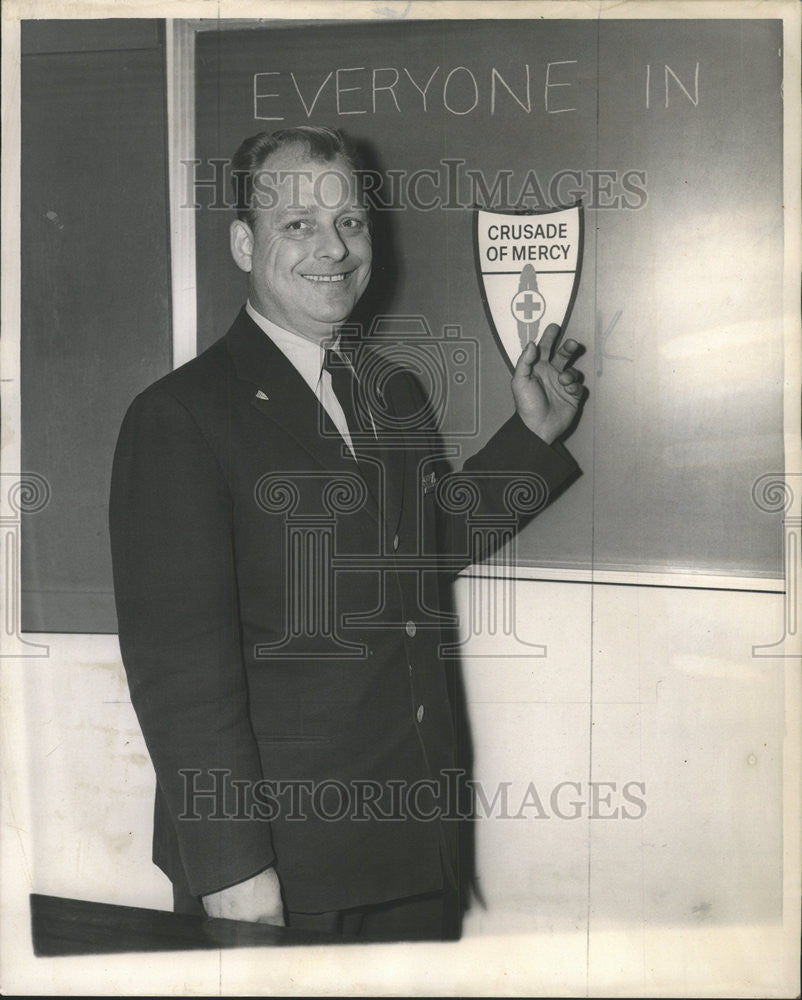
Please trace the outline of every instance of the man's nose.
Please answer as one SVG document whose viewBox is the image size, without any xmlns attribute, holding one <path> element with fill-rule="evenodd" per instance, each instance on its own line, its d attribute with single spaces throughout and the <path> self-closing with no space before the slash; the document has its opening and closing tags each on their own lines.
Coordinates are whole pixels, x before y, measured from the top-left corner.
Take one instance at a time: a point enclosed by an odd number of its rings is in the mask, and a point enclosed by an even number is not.
<svg viewBox="0 0 802 1000">
<path fill-rule="evenodd" d="M 320 258 L 327 258 L 338 261 L 343 259 L 348 255 L 349 251 L 341 235 L 338 231 L 335 225 L 322 227 L 319 232 L 319 237 L 315 251 L 315 255 Z"/>
</svg>

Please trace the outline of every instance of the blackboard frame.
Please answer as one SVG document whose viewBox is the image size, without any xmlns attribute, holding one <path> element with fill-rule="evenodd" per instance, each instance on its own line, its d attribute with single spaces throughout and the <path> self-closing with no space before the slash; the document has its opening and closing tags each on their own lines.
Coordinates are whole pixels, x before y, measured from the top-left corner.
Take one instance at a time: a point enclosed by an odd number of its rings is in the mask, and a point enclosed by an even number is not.
<svg viewBox="0 0 802 1000">
<path fill-rule="evenodd" d="M 779 518 L 762 510 L 758 516 L 751 504 L 751 479 L 738 494 L 741 508 L 748 507 L 752 525 L 742 538 L 762 538 L 764 556 L 769 553 L 767 564 L 739 565 L 738 557 L 720 561 L 708 559 L 699 563 L 687 552 L 676 560 L 665 551 L 645 560 L 623 558 L 611 560 L 597 554 L 598 536 L 594 539 L 592 527 L 582 544 L 582 551 L 535 553 L 528 539 L 534 536 L 534 527 L 517 539 L 515 551 L 506 560 L 502 572 L 508 573 L 510 564 L 521 578 L 586 579 L 629 582 L 636 580 L 650 585 L 691 586 L 710 586 L 725 589 L 752 589 L 775 592 L 783 588 Z M 568 494 L 560 508 L 546 511 L 538 520 L 538 529 L 548 537 L 563 518 L 576 524 L 583 523 L 582 504 L 588 504 L 595 486 L 590 483 L 596 477 L 588 476 L 588 459 L 595 461 L 587 443 L 580 447 L 580 464 L 585 464 L 586 477 Z M 203 21 L 188 25 L 192 48 L 196 38 L 207 31 L 221 29 L 221 41 L 232 31 L 242 31 L 244 27 L 284 31 L 344 23 L 324 20 L 285 21 L 245 25 L 241 22 L 213 25 Z M 782 476 L 782 458 L 775 455 L 770 464 Z M 775 451 L 782 450 L 781 435 L 779 429 L 775 433 Z M 493 572 L 489 567 L 475 567 L 470 571 L 486 575 Z M 194 145 L 184 146 L 184 158 L 195 155 Z M 177 178 L 177 184 L 186 197 L 185 178 Z M 622 17 L 621 23 L 641 23 Z M 597 341 L 603 332 L 597 328 L 595 335 Z M 666 87 L 670 79 L 666 70 Z M 577 499 L 584 489 L 582 500 Z"/>
</svg>

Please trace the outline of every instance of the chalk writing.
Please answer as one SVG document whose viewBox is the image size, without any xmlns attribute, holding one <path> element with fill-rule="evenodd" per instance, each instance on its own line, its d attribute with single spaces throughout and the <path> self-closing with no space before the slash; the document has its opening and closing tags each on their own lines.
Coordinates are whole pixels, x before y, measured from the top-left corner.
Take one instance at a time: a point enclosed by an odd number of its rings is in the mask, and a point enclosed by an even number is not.
<svg viewBox="0 0 802 1000">
<path fill-rule="evenodd" d="M 607 352 L 607 342 L 611 337 L 622 314 L 622 310 L 618 309 L 609 324 L 605 327 L 601 311 L 597 311 L 595 334 L 595 354 L 597 363 L 596 374 L 599 378 L 603 374 L 604 360 L 619 360 L 632 363 L 632 358 Z"/>
<path fill-rule="evenodd" d="M 667 110 L 670 105 L 670 82 L 672 78 L 675 84 L 693 106 L 698 108 L 699 102 L 699 79 L 700 65 L 698 60 L 695 64 L 694 74 L 693 93 L 687 88 L 678 75 L 668 64 L 664 64 L 664 106 Z M 645 81 L 645 105 L 648 110 L 651 105 L 651 83 L 652 77 L 651 64 L 646 64 Z"/>
<path fill-rule="evenodd" d="M 341 116 L 365 114 L 396 113 L 442 109 L 455 116 L 466 116 L 478 110 L 488 110 L 491 115 L 508 108 L 528 114 L 538 110 L 550 115 L 577 112 L 577 106 L 570 101 L 574 84 L 569 67 L 577 66 L 578 60 L 555 60 L 535 69 L 535 77 L 540 76 L 542 99 L 540 103 L 533 100 L 533 67 L 528 63 L 508 68 L 491 67 L 489 76 L 465 65 L 416 70 L 403 66 L 364 67 L 360 66 L 336 67 L 316 73 L 276 70 L 261 71 L 253 74 L 253 118 L 263 121 L 281 121 L 296 101 L 306 118 L 311 118 L 316 109 Z"/>
</svg>

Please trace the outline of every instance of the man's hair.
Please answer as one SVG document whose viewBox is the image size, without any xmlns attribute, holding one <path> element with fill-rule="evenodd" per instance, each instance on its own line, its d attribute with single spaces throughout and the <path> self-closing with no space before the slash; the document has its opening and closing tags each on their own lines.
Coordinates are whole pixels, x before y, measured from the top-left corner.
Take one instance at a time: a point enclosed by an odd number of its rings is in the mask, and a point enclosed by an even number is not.
<svg viewBox="0 0 802 1000">
<path fill-rule="evenodd" d="M 317 162 L 328 163 L 339 157 L 345 160 L 353 171 L 360 170 L 360 160 L 358 152 L 351 140 L 341 130 L 320 126 L 300 125 L 271 132 L 261 132 L 244 140 L 233 156 L 231 178 L 237 217 L 252 226 L 255 220 L 254 191 L 254 176 L 264 165 L 266 159 L 277 151 L 290 147 L 300 148 L 307 158 Z"/>
</svg>

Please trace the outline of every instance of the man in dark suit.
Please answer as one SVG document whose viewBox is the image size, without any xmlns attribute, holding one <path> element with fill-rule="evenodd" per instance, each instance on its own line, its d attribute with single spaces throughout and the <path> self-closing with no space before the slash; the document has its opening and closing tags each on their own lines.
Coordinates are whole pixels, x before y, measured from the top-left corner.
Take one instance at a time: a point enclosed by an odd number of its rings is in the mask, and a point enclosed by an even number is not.
<svg viewBox="0 0 802 1000">
<path fill-rule="evenodd" d="M 371 278 L 371 223 L 360 192 L 353 153 L 338 131 L 302 127 L 246 139 L 233 161 L 239 215 L 230 228 L 235 263 L 249 275 L 249 300 L 229 331 L 206 352 L 140 393 L 126 415 L 114 458 L 110 522 L 120 643 L 131 694 L 157 775 L 153 859 L 173 881 L 176 909 L 218 916 L 396 939 L 457 936 L 458 862 L 454 816 L 443 808 L 443 784 L 456 773 L 454 713 L 455 664 L 442 643 L 450 624 L 448 583 L 457 570 L 482 554 L 484 542 L 471 527 L 471 512 L 508 515 L 514 530 L 578 473 L 559 439 L 578 415 L 583 389 L 570 361 L 579 346 L 571 340 L 555 351 L 556 327 L 524 350 L 511 383 L 516 412 L 459 474 L 448 475 L 420 385 L 394 362 L 387 344 L 349 343 L 338 335 Z M 528 509 L 515 510 L 515 488 L 531 497 Z"/>
</svg>

